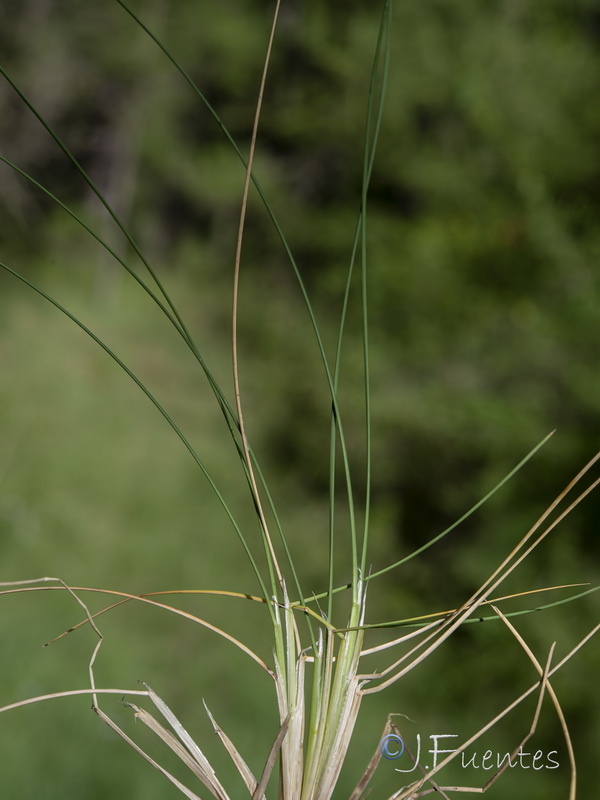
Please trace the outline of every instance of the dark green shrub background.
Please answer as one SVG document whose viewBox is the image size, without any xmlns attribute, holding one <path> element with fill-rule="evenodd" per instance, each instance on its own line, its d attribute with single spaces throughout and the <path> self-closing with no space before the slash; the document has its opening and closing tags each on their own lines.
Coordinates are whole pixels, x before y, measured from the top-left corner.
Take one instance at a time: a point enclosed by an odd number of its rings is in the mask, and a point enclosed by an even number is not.
<svg viewBox="0 0 600 800">
<path fill-rule="evenodd" d="M 374 429 L 373 568 L 378 569 L 422 544 L 466 511 L 553 428 L 557 434 L 529 466 L 480 512 L 441 544 L 370 588 L 371 621 L 446 608 L 462 601 L 497 564 L 598 447 L 600 428 L 599 307 L 600 15 L 593 0 L 442 2 L 396 3 L 387 103 L 369 207 L 370 311 Z M 136 388 L 82 333 L 9 275 L 0 276 L 0 549 L 3 581 L 55 574 L 73 584 L 142 591 L 182 587 L 258 591 L 233 531 L 188 455 Z M 68 144 L 125 220 L 172 292 L 209 362 L 229 392 L 229 316 L 234 252 L 243 170 L 207 110 L 117 3 L 1 2 L 0 61 Z M 256 168 L 307 283 L 331 355 L 360 196 L 363 136 L 370 69 L 379 20 L 372 2 L 284 2 L 259 138 Z M 310 592 L 325 588 L 329 413 L 326 381 L 291 270 L 265 211 L 254 197 L 250 208 L 242 272 L 241 373 L 250 435 L 261 457 Z M 0 258 L 64 302 L 124 356 L 188 431 L 252 537 L 256 528 L 239 468 L 206 385 L 176 337 L 149 303 L 74 223 L 4 165 L 0 170 Z M 98 666 L 99 684 L 127 688 L 147 679 L 184 720 L 227 777 L 229 769 L 205 720 L 201 697 L 258 772 L 275 732 L 275 707 L 267 680 L 212 635 L 150 609 L 127 607 L 101 620 L 107 642 Z M 72 699 L 0 715 L 0 782 L 5 797 L 162 798 L 179 795 L 94 718 L 87 699 Z M 469 734 L 536 677 L 524 656 L 500 627 L 470 626 L 390 693 L 366 700 L 338 797 L 346 797 L 369 759 L 389 711 L 407 713 L 409 732 Z M 192 75 L 243 148 L 247 146 L 272 6 L 257 0 L 220 3 L 154 0 L 137 9 Z M 80 618 L 72 600 L 57 592 L 1 598 L 1 704 L 34 694 L 86 685 L 86 662 L 94 637 L 83 631 L 44 651 L 38 646 Z M 78 175 L 6 83 L 0 84 L 0 154 L 14 161 L 90 220 L 121 253 L 128 251 Z M 564 522 L 509 582 L 511 591 L 599 579 L 599 494 L 594 494 Z M 595 782 L 599 702 L 595 682 L 600 662 L 595 640 L 555 680 L 577 746 L 581 797 L 588 796 Z M 560 752 L 561 770 L 513 770 L 486 797 L 566 798 L 566 753 L 549 703 L 532 748 Z M 542 662 L 555 639 L 558 658 L 598 620 L 597 594 L 575 605 L 519 619 L 518 624 Z M 354 292 L 340 394 L 360 498 L 364 441 L 358 292 Z M 269 658 L 268 627 L 259 609 L 228 601 L 194 599 L 184 606 L 236 632 Z M 511 749 L 530 723 L 532 707 L 485 740 L 495 752 Z M 382 763 L 373 797 L 387 797 L 402 784 L 390 763 Z M 452 780 L 482 784 L 481 772 L 457 771 Z M 115 716 L 126 726 L 129 712 L 112 702 Z"/>
</svg>

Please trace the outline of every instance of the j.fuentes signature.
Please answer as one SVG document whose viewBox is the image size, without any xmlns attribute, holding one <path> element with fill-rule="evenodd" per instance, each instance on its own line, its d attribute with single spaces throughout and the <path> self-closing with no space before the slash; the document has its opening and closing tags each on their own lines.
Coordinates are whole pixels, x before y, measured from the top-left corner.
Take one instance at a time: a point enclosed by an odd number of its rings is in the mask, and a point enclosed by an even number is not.
<svg viewBox="0 0 600 800">
<path fill-rule="evenodd" d="M 522 747 L 511 757 L 511 753 L 495 753 L 491 750 L 487 750 L 481 755 L 476 752 L 463 751 L 460 755 L 460 762 L 463 769 L 468 767 L 485 770 L 500 769 L 507 761 L 510 768 L 518 767 L 524 769 L 540 770 L 545 769 L 557 769 L 560 765 L 556 759 L 557 751 L 553 750 L 546 753 L 539 749 L 535 753 L 525 752 Z M 395 734 L 389 734 L 380 741 L 380 750 L 383 757 L 392 760 L 403 758 L 403 763 L 413 764 L 407 768 L 395 767 L 396 772 L 409 773 L 419 768 L 421 757 L 421 736 L 417 733 L 416 740 L 416 753 L 411 752 L 401 737 Z M 431 757 L 428 761 L 433 762 L 423 765 L 428 770 L 437 768 L 438 756 L 454 753 L 456 749 L 448 749 L 439 747 L 439 740 L 453 738 L 458 738 L 458 734 L 432 734 L 428 737 L 432 743 L 432 747 L 426 751 Z"/>
</svg>

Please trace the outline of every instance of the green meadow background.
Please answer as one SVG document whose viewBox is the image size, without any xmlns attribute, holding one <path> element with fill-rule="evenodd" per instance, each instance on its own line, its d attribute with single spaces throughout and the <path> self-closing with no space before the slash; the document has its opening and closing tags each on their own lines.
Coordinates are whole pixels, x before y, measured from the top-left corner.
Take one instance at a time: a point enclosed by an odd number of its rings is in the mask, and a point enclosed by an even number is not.
<svg viewBox="0 0 600 800">
<path fill-rule="evenodd" d="M 600 12 L 594 0 L 396 1 L 386 106 L 368 206 L 369 304 L 373 405 L 372 571 L 398 560 L 447 527 L 485 494 L 552 429 L 556 435 L 502 491 L 436 547 L 369 585 L 369 623 L 456 607 L 490 573 L 599 446 L 600 436 L 600 156 Z M 72 585 L 140 592 L 200 588 L 260 592 L 234 531 L 194 461 L 137 387 L 85 334 L 31 290 L 4 272 L 0 275 L 0 581 L 56 575 Z M 0 0 L 0 62 L 90 173 L 156 268 L 231 401 L 230 315 L 235 242 L 244 170 L 214 120 L 162 53 L 115 1 Z M 332 359 L 360 198 L 365 114 L 381 3 L 283 0 L 254 168 L 294 252 Z M 308 595 L 326 588 L 329 404 L 322 364 L 293 273 L 265 209 L 252 196 L 243 253 L 239 333 L 241 383 L 248 431 L 269 483 Z M 240 465 L 208 384 L 176 334 L 139 288 L 76 223 L 33 186 L 2 163 L 0 170 L 0 259 L 59 300 L 113 348 L 155 393 L 196 446 L 252 543 L 258 548 L 258 529 Z M 246 797 L 205 716 L 202 699 L 257 773 L 277 731 L 276 703 L 268 679 L 232 646 L 190 622 L 146 606 L 129 604 L 98 618 L 105 640 L 96 668 L 98 685 L 127 689 L 146 681 L 165 699 L 208 754 L 232 797 Z M 471 734 L 537 678 L 526 657 L 500 623 L 467 625 L 427 662 L 383 694 L 366 698 L 336 797 L 348 797 L 378 744 L 387 714 L 397 711 L 408 742 L 431 748 L 430 734 Z M 39 704 L 0 715 L 0 788 L 5 798 L 177 798 L 177 791 L 97 719 L 86 696 Z M 262 0 L 150 2 L 131 5 L 180 61 L 246 153 L 273 5 Z M 0 706 L 38 694 L 87 686 L 87 663 L 96 638 L 85 628 L 44 649 L 40 646 L 80 620 L 82 610 L 62 591 L 0 596 Z M 72 207 L 143 275 L 143 269 L 84 182 L 6 81 L 0 80 L 0 152 Z M 600 496 L 596 491 L 561 524 L 505 585 L 506 593 L 569 583 L 598 584 Z M 593 639 L 553 681 L 570 725 L 577 756 L 580 796 L 589 797 L 596 784 L 600 741 L 599 646 Z M 548 701 L 528 751 L 557 752 L 558 770 L 513 768 L 485 798 L 560 800 L 568 796 L 567 754 L 554 711 Z M 364 419 L 358 283 L 351 298 L 339 393 L 360 511 L 364 497 Z M 557 640 L 555 662 L 598 621 L 599 594 L 515 621 L 541 662 Z M 268 660 L 272 656 L 265 608 L 240 600 L 188 596 L 171 600 L 239 637 Z M 468 752 L 509 752 L 529 728 L 534 699 Z M 103 703 L 114 718 L 182 779 L 189 779 L 116 698 Z M 390 760 L 380 763 L 371 797 L 385 799 L 406 782 Z M 349 579 L 347 530 L 340 487 L 337 584 Z M 504 603 L 505 611 L 530 607 L 566 596 L 558 591 Z M 447 780 L 481 786 L 491 773 L 458 767 Z M 367 661 L 369 669 L 383 669 L 392 659 L 391 653 Z M 111 600 L 81 592 L 94 610 Z M 340 600 L 337 624 L 344 625 L 347 606 Z"/>
</svg>

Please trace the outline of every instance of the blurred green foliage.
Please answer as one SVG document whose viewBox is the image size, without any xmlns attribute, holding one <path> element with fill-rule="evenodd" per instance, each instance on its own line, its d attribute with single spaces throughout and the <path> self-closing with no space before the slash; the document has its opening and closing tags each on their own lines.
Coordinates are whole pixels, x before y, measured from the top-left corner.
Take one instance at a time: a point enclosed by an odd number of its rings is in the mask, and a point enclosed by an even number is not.
<svg viewBox="0 0 600 800">
<path fill-rule="evenodd" d="M 432 551 L 371 587 L 372 621 L 450 607 L 478 585 L 598 447 L 600 420 L 598 224 L 600 13 L 594 0 L 448 2 L 396 3 L 388 97 L 368 208 L 374 443 L 372 568 L 397 560 L 451 523 L 484 494 L 552 428 L 558 432 L 534 462 L 476 516 Z M 178 587 L 258 590 L 222 511 L 186 453 L 138 391 L 81 332 L 8 275 L 0 276 L 0 547 L 3 581 L 54 573 L 74 584 L 138 591 Z M 243 168 L 217 125 L 173 67 L 116 3 L 44 0 L 0 0 L 2 64 L 81 161 L 159 270 L 223 387 L 230 387 L 229 338 L 231 279 Z M 332 355 L 360 197 L 365 111 L 379 12 L 370 2 L 284 2 L 259 137 L 256 172 L 292 246 Z M 249 427 L 310 592 L 325 588 L 329 411 L 327 384 L 293 275 L 267 214 L 252 198 L 242 265 L 241 370 Z M 247 528 L 255 526 L 242 474 L 205 382 L 159 314 L 88 236 L 37 190 L 0 164 L 0 257 L 72 308 L 148 382 L 192 438 Z M 99 668 L 103 685 L 128 686 L 147 679 L 204 739 L 211 737 L 201 709 L 201 696 L 257 770 L 273 736 L 275 711 L 266 681 L 255 681 L 226 645 L 158 612 L 128 607 L 101 620 L 108 641 Z M 177 793 L 82 710 L 89 702 L 70 700 L 0 716 L 0 779 L 5 797 L 175 797 Z M 471 625 L 418 673 L 366 706 L 339 797 L 346 796 L 371 755 L 388 712 L 403 711 L 432 733 L 473 731 L 533 678 L 532 670 L 502 630 Z M 272 5 L 252 0 L 217 3 L 153 0 L 136 8 L 204 92 L 244 151 L 247 147 Z M 79 610 L 57 593 L 1 599 L 1 702 L 86 683 L 86 655 L 94 637 L 82 632 L 43 652 L 33 649 L 79 619 Z M 131 255 L 75 170 L 5 81 L 0 86 L 0 151 L 82 214 L 121 254 Z M 511 589 L 598 580 L 600 495 L 595 494 L 520 568 Z M 582 795 L 591 790 L 599 735 L 598 645 L 592 642 L 555 681 L 575 735 Z M 360 499 L 364 437 L 358 293 L 355 287 L 343 360 L 341 402 Z M 519 620 L 541 661 L 554 638 L 563 653 L 598 619 L 596 594 L 580 603 Z M 268 658 L 269 648 L 258 610 L 221 601 L 187 600 L 185 606 L 252 641 Z M 507 775 L 486 796 L 551 800 L 565 796 L 565 772 Z M 494 748 L 509 750 L 528 725 L 526 714 L 497 733 Z M 545 751 L 563 747 L 549 707 L 538 739 Z M 385 763 L 376 796 L 386 796 L 402 784 Z"/>
</svg>

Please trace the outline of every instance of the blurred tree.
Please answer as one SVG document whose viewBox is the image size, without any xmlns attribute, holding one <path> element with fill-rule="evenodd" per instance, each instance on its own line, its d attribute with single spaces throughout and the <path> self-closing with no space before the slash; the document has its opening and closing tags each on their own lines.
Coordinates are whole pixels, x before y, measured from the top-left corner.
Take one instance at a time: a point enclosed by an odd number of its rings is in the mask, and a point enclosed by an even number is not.
<svg viewBox="0 0 600 800">
<path fill-rule="evenodd" d="M 518 478 L 483 514 L 408 572 L 423 592 L 443 568 L 448 577 L 439 588 L 435 603 L 462 598 L 596 449 L 600 433 L 600 372 L 598 362 L 600 128 L 600 14 L 596 0 L 454 0 L 396 4 L 388 98 L 368 207 L 376 529 L 402 556 L 457 519 L 553 427 L 559 432 L 526 475 Z M 243 170 L 208 111 L 154 45 L 116 3 L 90 4 L 81 0 L 0 0 L 0 48 L 3 64 L 94 178 L 163 272 L 184 280 L 188 292 L 228 292 Z M 284 2 L 259 136 L 256 172 L 279 218 L 311 293 L 331 354 L 360 199 L 365 111 L 378 18 L 371 2 Z M 253 198 L 244 252 L 242 341 L 255 440 L 269 455 L 273 470 L 313 499 L 327 494 L 328 399 L 323 374 L 284 253 L 267 216 Z M 249 138 L 271 7 L 260 0 L 230 0 L 226 3 L 157 0 L 133 5 L 200 87 L 245 152 Z M 0 183 L 0 242 L 25 271 L 48 268 L 48 257 L 80 273 L 93 251 L 38 192 L 3 166 Z M 98 224 L 110 242 L 119 242 L 83 181 L 5 81 L 0 84 L 0 151 Z M 522 571 L 522 586 L 577 580 L 584 560 L 589 579 L 599 572 L 598 494 L 569 523 L 569 535 L 552 537 L 536 565 Z M 359 493 L 363 447 L 362 360 L 356 283 L 348 326 L 341 397 Z M 101 258 L 94 286 L 100 300 L 115 287 Z M 227 312 L 218 310 L 211 322 L 217 337 L 223 333 Z M 581 619 L 592 619 L 593 600 L 582 604 Z M 580 668 L 580 686 L 592 673 L 593 661 Z M 592 737 L 592 713 L 580 725 Z M 12 284 L 2 278 L 3 302 Z"/>
</svg>

